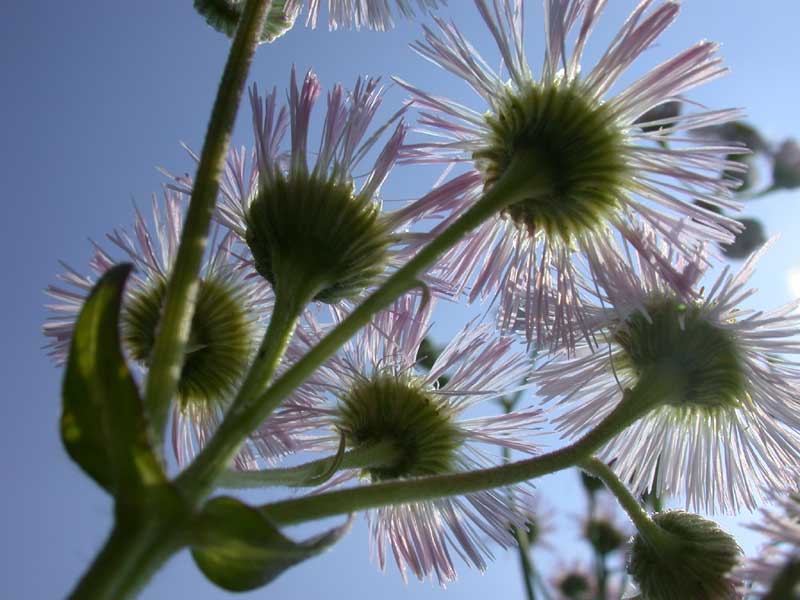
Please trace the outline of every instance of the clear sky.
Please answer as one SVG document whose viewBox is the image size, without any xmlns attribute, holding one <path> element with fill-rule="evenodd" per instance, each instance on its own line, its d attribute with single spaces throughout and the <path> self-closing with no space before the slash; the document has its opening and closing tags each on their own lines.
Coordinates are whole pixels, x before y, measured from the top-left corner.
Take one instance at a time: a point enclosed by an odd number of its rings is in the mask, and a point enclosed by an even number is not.
<svg viewBox="0 0 800 600">
<path fill-rule="evenodd" d="M 194 169 L 179 145 L 180 140 L 199 149 L 229 42 L 194 14 L 190 0 L 170 0 L 50 2 L 8 2 L 0 26 L 0 68 L 2 73 L 0 163 L 4 192 L 1 241 L 3 262 L 0 300 L 3 328 L 0 361 L 5 388 L 0 408 L 5 433 L 0 437 L 2 474 L 0 557 L 0 598 L 40 599 L 64 596 L 88 563 L 109 529 L 111 505 L 106 497 L 65 457 L 57 432 L 60 374 L 42 353 L 43 289 L 59 270 L 59 258 L 83 270 L 91 253 L 87 238 L 99 239 L 113 227 L 130 225 L 132 200 L 145 205 L 164 180 L 154 167 L 160 164 L 178 172 Z M 703 38 L 721 41 L 732 74 L 691 95 L 712 107 L 744 106 L 751 121 L 773 139 L 799 135 L 797 46 L 800 5 L 794 0 L 687 0 L 680 20 L 639 65 L 647 67 Z M 260 47 L 250 78 L 263 87 L 286 86 L 291 65 L 315 68 L 326 87 L 340 80 L 349 86 L 358 74 L 396 75 L 478 106 L 466 86 L 414 55 L 406 45 L 419 35 L 419 24 L 404 24 L 391 34 L 315 31 L 299 27 L 273 45 Z M 393 567 L 382 576 L 368 560 L 366 529 L 361 518 L 351 534 L 331 552 L 284 574 L 270 589 L 241 596 L 303 599 L 381 597 L 445 598 L 444 593 L 432 582 L 404 584 Z M 748 205 L 745 213 L 759 216 L 770 231 L 784 233 L 753 281 L 762 290 L 756 301 L 768 308 L 800 293 L 799 193 L 785 193 Z M 521 597 L 515 555 L 502 553 L 484 576 L 463 570 L 449 593 L 460 598 Z M 184 551 L 157 576 L 141 597 L 214 599 L 228 596 L 204 580 Z M 581 510 L 575 476 L 571 473 L 544 480 L 540 487 L 551 504 L 568 516 Z M 633 4 L 633 0 L 612 0 L 587 53 L 587 61 L 596 57 Z M 448 13 L 495 60 L 489 40 L 469 0 L 452 0 Z M 541 2 L 528 2 L 528 50 L 538 65 L 542 50 Z M 407 170 L 386 190 L 397 197 L 410 197 L 423 191 Z M 235 136 L 236 144 L 250 144 L 249 109 L 243 108 Z M 458 309 L 440 312 L 440 337 L 455 328 Z M 387 95 L 387 111 L 404 99 L 404 93 L 395 87 Z M 559 540 L 573 540 L 575 529 L 564 528 Z M 576 549 L 567 543 L 565 560 Z"/>
</svg>

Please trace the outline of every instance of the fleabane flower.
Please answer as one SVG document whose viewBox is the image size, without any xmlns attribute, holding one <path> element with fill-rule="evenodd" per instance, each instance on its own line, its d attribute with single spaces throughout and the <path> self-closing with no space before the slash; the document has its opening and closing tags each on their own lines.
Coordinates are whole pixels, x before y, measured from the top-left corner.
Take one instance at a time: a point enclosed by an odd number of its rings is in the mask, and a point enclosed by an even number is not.
<svg viewBox="0 0 800 600">
<path fill-rule="evenodd" d="M 557 337 L 580 318 L 583 300 L 579 273 L 590 268 L 582 259 L 605 238 L 634 240 L 639 223 L 645 223 L 689 253 L 696 239 L 731 242 L 739 224 L 693 202 L 698 199 L 712 207 L 739 208 L 730 198 L 731 182 L 722 180 L 721 172 L 737 167 L 725 158 L 743 150 L 690 137 L 685 132 L 735 118 L 737 111 L 683 110 L 660 120 L 640 119 L 656 107 L 677 101 L 692 88 L 724 74 L 715 43 L 702 42 L 654 68 L 630 84 L 612 93 L 631 65 L 676 18 L 679 3 L 644 1 L 639 4 L 593 68 L 580 67 L 584 48 L 606 2 L 602 0 L 545 0 L 545 61 L 540 75 L 534 76 L 523 48 L 523 0 L 474 1 L 498 46 L 508 78 L 492 70 L 456 26 L 437 19 L 438 32 L 426 28 L 425 39 L 412 46 L 420 55 L 466 81 L 485 103 L 476 110 L 399 80 L 422 110 L 421 125 L 433 140 L 411 145 L 404 151 L 404 160 L 422 163 L 464 164 L 471 170 L 460 176 L 472 184 L 460 198 L 461 206 L 441 226 L 449 225 L 508 173 L 530 173 L 516 200 L 446 253 L 436 271 L 472 300 L 499 297 L 503 327 L 513 327 L 524 312 L 526 338 Z M 674 234 L 678 223 L 685 222 L 680 239 Z"/>
<path fill-rule="evenodd" d="M 172 441 L 178 463 L 182 465 L 190 460 L 216 428 L 232 395 L 248 366 L 263 329 L 258 319 L 271 311 L 272 297 L 269 288 L 257 279 L 247 277 L 241 263 L 230 251 L 235 237 L 228 235 L 213 240 L 209 257 L 201 272 L 194 315 L 191 325 L 187 352 L 178 382 L 173 415 Z M 166 190 L 162 206 L 154 195 L 152 207 L 153 228 L 149 226 L 146 217 L 136 208 L 133 235 L 121 228 L 106 236 L 116 250 L 116 257 L 97 243 L 93 243 L 94 252 L 90 264 L 91 275 L 85 275 L 63 263 L 64 273 L 58 276 L 60 283 L 48 286 L 46 293 L 57 302 L 47 306 L 51 313 L 44 325 L 49 353 L 56 364 L 63 365 L 66 361 L 77 317 L 97 278 L 118 261 L 130 261 L 135 268 L 125 288 L 120 318 L 123 350 L 129 359 L 146 371 L 154 345 L 158 323 L 165 298 L 167 280 L 177 253 L 183 221 L 182 200 L 176 192 Z M 237 458 L 238 467 L 255 466 L 256 457 L 275 457 L 291 451 L 293 443 L 290 433 L 266 426 L 272 433 L 269 442 L 246 446 Z"/>
<path fill-rule="evenodd" d="M 216 216 L 218 221 L 237 234 L 249 249 L 254 269 L 274 286 L 276 294 L 292 293 L 299 285 L 317 301 L 333 304 L 357 298 L 389 269 L 408 260 L 426 234 L 407 231 L 415 221 L 449 210 L 450 186 L 434 190 L 420 202 L 410 203 L 392 211 L 382 211 L 380 189 L 398 159 L 407 128 L 402 118 L 404 107 L 384 124 L 370 132 L 370 127 L 381 104 L 384 90 L 377 79 L 359 79 L 351 92 L 338 85 L 329 92 L 320 142 L 313 150 L 309 139 L 312 111 L 322 90 L 318 78 L 310 71 L 299 86 L 293 70 L 287 106 L 279 107 L 276 89 L 263 98 L 254 85 L 250 94 L 255 134 L 255 166 L 248 169 L 248 153 L 244 150 L 229 155 Z M 177 181 L 175 188 L 190 194 L 192 182 L 188 177 L 174 177 Z M 376 156 L 371 166 L 365 165 L 367 155 L 374 150 Z M 383 146 L 377 145 L 383 133 L 393 128 Z M 284 143 L 287 131 L 291 141 Z"/>
<path fill-rule="evenodd" d="M 316 450 L 334 450 L 342 434 L 353 452 L 388 445 L 394 450 L 386 457 L 362 468 L 343 471 L 332 483 L 338 484 L 351 479 L 375 482 L 472 470 L 502 463 L 499 449 L 506 448 L 530 454 L 538 451 L 532 436 L 538 429 L 542 419 L 539 409 L 529 409 L 503 415 L 465 418 L 462 414 L 489 400 L 503 396 L 520 387 L 530 369 L 530 358 L 515 349 L 513 339 L 496 337 L 491 326 L 471 324 L 450 341 L 428 371 L 418 368 L 419 348 L 428 330 L 431 304 L 420 308 L 416 296 L 405 296 L 379 315 L 303 385 L 282 411 L 291 413 L 293 401 L 296 420 L 317 425 Z M 373 552 L 382 570 L 391 553 L 405 579 L 407 570 L 420 579 L 436 576 L 441 585 L 456 578 L 454 555 L 458 555 L 469 565 L 483 570 L 491 553 L 487 540 L 508 548 L 515 543 L 513 527 L 524 528 L 531 517 L 525 507 L 533 506 L 526 484 L 509 489 L 487 490 L 466 495 L 383 507 L 368 512 Z M 318 335 L 314 334 L 290 352 L 303 353 Z"/>
<path fill-rule="evenodd" d="M 763 509 L 761 522 L 750 525 L 751 529 L 765 536 L 766 542 L 759 557 L 748 559 L 737 572 L 738 577 L 749 584 L 746 592 L 757 598 L 767 597 L 770 592 L 774 594 L 771 598 L 796 598 L 800 593 L 800 493 L 796 485 L 790 488 L 770 491 L 769 495 L 773 507 Z"/>
<path fill-rule="evenodd" d="M 395 15 L 399 14 L 406 18 L 412 18 L 419 13 L 424 14 L 445 5 L 447 0 L 272 0 L 260 38 L 262 42 L 271 42 L 291 30 L 305 6 L 306 10 L 306 25 L 316 29 L 323 6 L 327 4 L 328 26 L 331 30 L 352 28 L 359 29 L 363 27 L 379 31 L 386 31 L 395 27 Z M 209 25 L 231 37 L 234 35 L 245 6 L 245 0 L 194 0 L 194 7 L 205 18 Z"/>
<path fill-rule="evenodd" d="M 533 373 L 544 402 L 557 400 L 563 411 L 554 421 L 563 433 L 571 437 L 593 429 L 612 413 L 625 416 L 626 425 L 641 417 L 601 448 L 599 455 L 639 494 L 651 489 L 658 495 L 684 496 L 687 507 L 707 511 L 738 511 L 741 507 L 756 508 L 760 495 L 759 488 L 786 485 L 796 477 L 800 452 L 800 371 L 790 357 L 799 353 L 797 301 L 771 311 L 756 311 L 739 307 L 756 292 L 746 284 L 762 251 L 750 257 L 735 276 L 726 268 L 707 290 L 699 286 L 706 260 L 685 261 L 666 252 L 663 257 L 676 264 L 669 286 L 660 271 L 644 261 L 638 269 L 626 262 L 607 262 L 597 279 L 611 307 L 597 307 L 592 322 L 593 344 L 581 343 L 572 357 L 564 350 Z"/>
</svg>

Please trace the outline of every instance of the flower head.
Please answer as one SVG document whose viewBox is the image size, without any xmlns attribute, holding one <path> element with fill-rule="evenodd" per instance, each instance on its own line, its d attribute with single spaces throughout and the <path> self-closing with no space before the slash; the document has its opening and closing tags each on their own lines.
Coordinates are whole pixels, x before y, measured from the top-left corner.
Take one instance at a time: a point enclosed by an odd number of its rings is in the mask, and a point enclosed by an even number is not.
<svg viewBox="0 0 800 600">
<path fill-rule="evenodd" d="M 800 497 L 796 485 L 790 488 L 781 490 L 773 490 L 768 494 L 776 507 L 762 509 L 762 519 L 760 523 L 752 524 L 750 528 L 766 537 L 766 544 L 759 558 L 750 558 L 737 572 L 739 578 L 752 584 L 753 588 L 746 591 L 758 598 L 764 597 L 777 586 L 787 594 L 794 594 L 793 598 L 800 594 Z M 772 594 L 778 594 L 776 589 Z M 782 596 L 772 595 L 777 598 Z"/>
<path fill-rule="evenodd" d="M 232 235 L 213 240 L 211 254 L 201 273 L 194 315 L 191 326 L 187 353 L 178 383 L 173 422 L 173 445 L 179 464 L 187 462 L 215 429 L 231 396 L 249 363 L 262 329 L 258 316 L 271 310 L 272 296 L 268 288 L 255 279 L 246 277 L 240 261 L 231 254 Z M 154 195 L 152 211 L 154 228 L 150 228 L 144 216 L 137 208 L 132 236 L 122 228 L 108 235 L 108 239 L 120 254 L 120 259 L 132 262 L 136 268 L 124 292 L 121 323 L 123 350 L 129 358 L 145 371 L 154 345 L 157 326 L 164 300 L 168 277 L 177 252 L 183 221 L 179 194 L 166 190 L 163 209 Z M 58 303 L 47 305 L 51 313 L 44 325 L 51 357 L 59 365 L 66 361 L 77 317 L 98 276 L 118 261 L 98 243 L 93 243 L 94 253 L 90 264 L 92 276 L 85 276 L 67 265 L 59 278 L 64 285 L 50 285 L 45 292 Z M 270 447 L 260 443 L 257 448 L 245 448 L 238 458 L 238 465 L 254 464 L 255 456 L 273 457 L 290 451 L 293 443 L 290 434 L 268 425 L 273 434 Z"/>
<path fill-rule="evenodd" d="M 738 510 L 741 506 L 756 507 L 761 486 L 775 486 L 792 482 L 800 449 L 800 404 L 797 393 L 800 371 L 785 356 L 800 353 L 797 337 L 800 316 L 795 311 L 798 302 L 770 311 L 745 310 L 739 305 L 755 292 L 745 286 L 762 251 L 749 259 L 738 274 L 731 275 L 727 267 L 708 290 L 699 287 L 705 260 L 679 261 L 667 285 L 663 270 L 643 261 L 638 269 L 624 262 L 606 262 L 598 280 L 611 308 L 597 307 L 592 323 L 593 344 L 583 343 L 572 357 L 563 352 L 533 373 L 545 401 L 558 399 L 564 411 L 555 419 L 560 431 L 571 436 L 592 429 L 623 401 L 646 414 L 604 446 L 599 455 L 640 494 L 653 487 L 657 495 L 684 495 L 687 505 L 699 510 Z M 667 253 L 660 256 L 668 264 L 674 257 Z"/>
<path fill-rule="evenodd" d="M 501 458 L 491 446 L 533 453 L 538 449 L 529 436 L 541 424 L 540 410 L 530 409 L 499 416 L 463 418 L 462 414 L 486 400 L 497 398 L 518 388 L 529 370 L 530 361 L 524 353 L 515 351 L 510 338 L 495 338 L 490 326 L 469 325 L 445 347 L 428 372 L 417 367 L 419 348 L 429 328 L 430 303 L 420 309 L 416 296 L 404 296 L 377 317 L 301 387 L 293 401 L 297 407 L 283 409 L 301 422 L 318 426 L 316 449 L 333 449 L 342 432 L 352 449 L 365 449 L 387 441 L 396 449 L 390 461 L 347 471 L 334 483 L 356 478 L 374 481 L 458 472 L 496 464 Z M 525 528 L 531 503 L 525 485 L 509 490 L 488 490 L 462 496 L 390 506 L 368 512 L 374 551 L 381 569 L 387 561 L 387 544 L 404 577 L 408 569 L 420 579 L 435 575 L 441 583 L 455 579 L 453 551 L 470 565 L 483 570 L 490 552 L 485 537 L 505 547 L 514 544 L 513 527 Z M 306 343 L 292 351 L 304 353 Z"/>
<path fill-rule="evenodd" d="M 390 267 L 405 262 L 424 234 L 407 234 L 407 229 L 416 221 L 439 212 L 448 194 L 436 189 L 421 202 L 383 213 L 379 198 L 381 187 L 395 164 L 406 133 L 401 109 L 382 126 L 370 132 L 370 126 L 382 102 L 383 90 L 378 79 L 359 79 L 349 93 L 339 84 L 328 94 L 325 118 L 315 160 L 310 164 L 309 133 L 312 111 L 322 90 L 317 77 L 310 71 L 299 87 L 293 70 L 288 107 L 278 107 L 277 90 L 262 98 L 254 85 L 250 95 L 255 133 L 254 167 L 248 172 L 246 151 L 233 152 L 228 160 L 216 219 L 239 236 L 249 249 L 254 269 L 272 284 L 277 294 L 299 284 L 311 286 L 315 300 L 330 303 L 355 299 Z M 366 155 L 374 149 L 378 155 L 359 185 L 354 174 L 361 171 Z M 189 194 L 192 180 L 177 176 L 177 188 Z M 382 147 L 377 146 L 382 133 L 394 124 L 393 131 Z M 288 131 L 291 138 L 287 148 L 283 143 Z"/>
<path fill-rule="evenodd" d="M 415 15 L 414 5 L 422 13 L 438 8 L 445 4 L 447 0 L 394 0 L 393 3 L 387 0 L 327 0 L 328 24 L 330 29 L 366 27 L 373 30 L 384 31 L 392 29 L 396 23 L 394 18 L 396 11 L 408 19 Z M 324 0 L 272 0 L 260 39 L 270 43 L 284 34 L 293 27 L 304 6 L 307 6 L 306 24 L 315 28 L 317 24 Z M 209 25 L 231 37 L 234 35 L 244 8 L 245 0 L 194 0 L 194 7 L 205 18 Z M 394 11 L 391 4 L 395 5 Z"/>
<path fill-rule="evenodd" d="M 714 43 L 702 42 L 658 66 L 615 94 L 610 93 L 631 64 L 651 45 L 677 16 L 678 2 L 641 1 L 593 69 L 581 69 L 582 54 L 606 1 L 545 0 L 545 63 L 538 78 L 533 75 L 523 48 L 523 1 L 517 0 L 474 0 L 499 49 L 508 79 L 493 71 L 455 26 L 437 20 L 440 33 L 426 29 L 426 40 L 413 46 L 419 54 L 467 81 L 486 104 L 477 111 L 401 81 L 424 111 L 421 123 L 438 138 L 408 147 L 404 158 L 412 162 L 465 163 L 474 170 L 462 175 L 472 183 L 460 198 L 461 206 L 444 224 L 458 217 L 514 165 L 526 168 L 545 189 L 511 204 L 493 219 L 488 220 L 442 257 L 437 273 L 461 290 L 469 289 L 469 300 L 500 296 L 503 326 L 513 326 L 523 312 L 527 338 L 559 337 L 583 317 L 582 285 L 576 261 L 616 234 L 637 246 L 636 223 L 645 223 L 688 253 L 696 239 L 730 242 L 740 226 L 735 221 L 693 203 L 698 199 L 714 207 L 737 208 L 730 198 L 730 182 L 721 180 L 720 173 L 735 166 L 725 157 L 740 150 L 717 142 L 705 142 L 683 135 L 687 131 L 734 118 L 736 111 L 673 111 L 665 118 L 640 120 L 654 109 L 680 100 L 683 93 L 724 73 Z M 566 51 L 572 29 L 578 29 L 571 53 Z M 683 221 L 682 236 L 674 234 Z M 672 147 L 662 144 L 668 135 Z"/>
</svg>

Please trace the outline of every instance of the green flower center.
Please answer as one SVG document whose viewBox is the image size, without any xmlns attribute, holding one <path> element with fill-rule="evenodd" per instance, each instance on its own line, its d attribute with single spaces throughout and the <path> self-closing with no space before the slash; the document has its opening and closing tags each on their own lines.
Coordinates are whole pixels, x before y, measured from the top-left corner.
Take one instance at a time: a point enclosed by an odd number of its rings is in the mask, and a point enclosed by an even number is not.
<svg viewBox="0 0 800 600">
<path fill-rule="evenodd" d="M 683 304 L 673 300 L 665 300 L 646 306 L 650 321 L 640 311 L 632 315 L 616 333 L 613 338 L 623 351 L 615 358 L 617 370 L 628 370 L 637 378 L 651 369 L 665 369 L 675 374 L 675 384 L 667 404 L 684 408 L 713 410 L 738 406 L 746 394 L 746 381 L 738 349 L 731 335 L 704 318 L 700 308 Z"/>
<path fill-rule="evenodd" d="M 244 307 L 241 293 L 224 280 L 209 278 L 200 280 L 195 312 L 191 325 L 187 352 L 178 383 L 178 397 L 183 407 L 192 404 L 222 404 L 239 380 L 249 362 L 253 340 L 253 324 Z M 122 319 L 122 334 L 125 345 L 134 359 L 143 365 L 147 365 L 154 347 L 156 331 L 165 297 L 166 284 L 162 279 L 135 291 L 129 301 L 124 304 Z"/>
<path fill-rule="evenodd" d="M 386 375 L 357 384 L 340 403 L 340 426 L 357 447 L 392 440 L 400 450 L 401 457 L 395 464 L 368 469 L 368 473 L 373 481 L 447 473 L 453 470 L 455 453 L 464 438 L 459 430 L 442 410 L 440 404 L 412 381 Z"/>
<path fill-rule="evenodd" d="M 542 230 L 547 236 L 558 236 L 567 242 L 574 236 L 597 227 L 616 209 L 626 174 L 624 137 L 606 106 L 588 97 L 577 84 L 542 86 L 532 83 L 522 91 L 507 93 L 499 102 L 499 109 L 485 117 L 491 132 L 488 148 L 475 153 L 474 157 L 485 176 L 485 186 L 490 186 L 501 177 L 514 159 L 522 153 L 531 157 L 530 173 L 544 173 L 550 184 L 552 193 L 517 202 L 505 209 L 505 213 L 520 227 L 525 228 L 533 235 Z"/>
<path fill-rule="evenodd" d="M 288 179 L 277 174 L 274 183 L 262 185 L 247 214 L 246 240 L 254 257 L 257 271 L 273 285 L 278 294 L 285 288 L 293 287 L 298 278 L 315 283 L 318 289 L 315 299 L 326 303 L 355 298 L 381 274 L 387 262 L 387 252 L 391 239 L 376 203 L 354 196 L 352 186 L 321 180 L 314 177 L 291 175 Z"/>
</svg>

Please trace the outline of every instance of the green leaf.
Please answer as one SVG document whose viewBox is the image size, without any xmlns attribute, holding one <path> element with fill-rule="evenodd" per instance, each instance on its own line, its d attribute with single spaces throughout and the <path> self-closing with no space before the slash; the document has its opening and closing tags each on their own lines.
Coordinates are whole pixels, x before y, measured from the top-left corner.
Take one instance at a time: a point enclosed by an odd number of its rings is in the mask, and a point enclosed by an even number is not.
<svg viewBox="0 0 800 600">
<path fill-rule="evenodd" d="M 192 555 L 200 570 L 215 584 L 230 591 L 246 591 L 264 586 L 290 567 L 316 555 L 333 545 L 350 529 L 350 519 L 341 526 L 308 540 L 297 543 L 287 538 L 257 510 L 233 498 L 221 497 L 212 500 L 205 506 L 196 524 Z"/>
<path fill-rule="evenodd" d="M 143 495 L 146 486 L 164 482 L 165 476 L 149 442 L 141 400 L 120 348 L 119 319 L 123 288 L 132 268 L 131 264 L 121 264 L 109 269 L 98 282 L 89 296 L 77 320 L 62 389 L 63 402 L 61 422 L 62 440 L 70 457 L 99 484 L 119 499 L 124 498 L 126 502 L 134 502 Z"/>
</svg>

